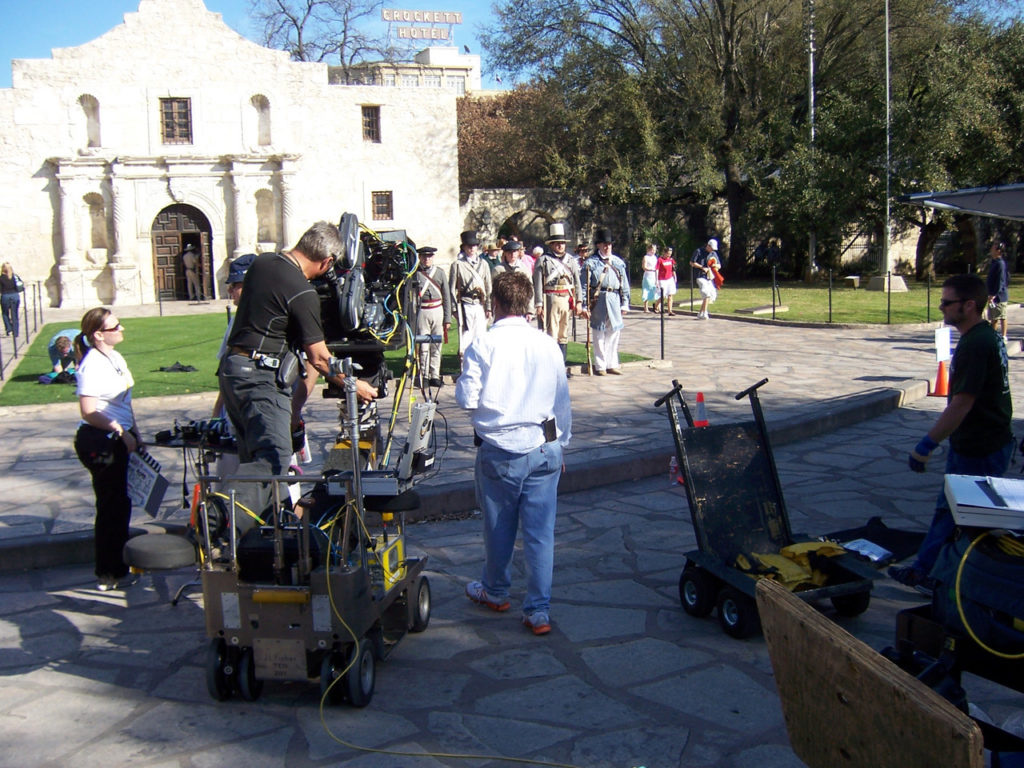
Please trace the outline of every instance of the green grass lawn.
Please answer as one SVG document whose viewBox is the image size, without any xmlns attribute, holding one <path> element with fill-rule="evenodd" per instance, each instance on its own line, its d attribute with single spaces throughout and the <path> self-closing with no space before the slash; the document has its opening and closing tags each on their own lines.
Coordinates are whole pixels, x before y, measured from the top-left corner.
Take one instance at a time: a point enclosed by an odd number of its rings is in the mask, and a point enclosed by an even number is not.
<svg viewBox="0 0 1024 768">
<path fill-rule="evenodd" d="M 887 306 L 891 299 L 891 323 L 915 323 L 941 320 L 938 304 L 941 294 L 941 279 L 933 281 L 930 293 L 930 313 L 928 307 L 929 293 L 926 284 L 905 279 L 909 291 L 902 293 L 865 290 L 866 279 L 858 290 L 834 281 L 831 296 L 831 323 L 886 323 L 889 317 Z M 785 321 L 830 322 L 828 284 L 795 282 L 780 284 L 779 291 L 781 302 L 789 310 L 777 314 L 777 319 Z M 710 308 L 711 314 L 732 315 L 739 309 L 772 305 L 772 291 L 770 282 L 754 282 L 732 283 L 727 282 Z M 689 308 L 690 290 L 688 280 L 675 295 L 675 307 L 684 310 Z M 1017 279 L 1015 275 L 1011 282 L 1011 296 L 1024 294 L 1024 277 Z M 632 306 L 641 306 L 639 287 L 631 291 Z M 699 306 L 699 293 L 694 287 L 695 309 Z"/>
<path fill-rule="evenodd" d="M 129 318 L 121 320 L 125 330 L 125 340 L 116 348 L 125 358 L 135 379 L 134 398 L 177 395 L 217 390 L 216 359 L 226 325 L 226 315 L 218 313 L 150 318 Z M 51 369 L 46 346 L 54 333 L 74 325 L 65 322 L 46 324 L 13 370 L 0 393 L 0 406 L 75 402 L 75 387 L 68 384 L 39 385 L 37 377 Z M 458 374 L 458 336 L 454 330 L 442 350 L 442 375 Z M 404 370 L 404 350 L 391 350 L 386 353 L 387 364 L 397 376 Z M 586 363 L 585 345 L 570 343 L 568 353 L 570 365 Z M 176 362 L 196 368 L 196 372 L 161 372 L 159 368 L 171 366 Z M 623 362 L 644 359 L 639 355 L 621 354 Z M 585 325 L 578 320 L 578 338 L 585 338 Z"/>
</svg>

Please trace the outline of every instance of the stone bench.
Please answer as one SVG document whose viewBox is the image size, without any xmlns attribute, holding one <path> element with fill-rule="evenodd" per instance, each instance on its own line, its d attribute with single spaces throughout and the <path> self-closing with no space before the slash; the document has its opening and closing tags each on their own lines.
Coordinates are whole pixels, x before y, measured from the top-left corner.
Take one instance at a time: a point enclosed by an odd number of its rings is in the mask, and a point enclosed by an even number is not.
<svg viewBox="0 0 1024 768">
<path fill-rule="evenodd" d="M 844 283 L 851 287 L 855 289 L 859 288 L 860 282 L 860 277 L 857 275 L 850 275 L 843 278 Z"/>
</svg>

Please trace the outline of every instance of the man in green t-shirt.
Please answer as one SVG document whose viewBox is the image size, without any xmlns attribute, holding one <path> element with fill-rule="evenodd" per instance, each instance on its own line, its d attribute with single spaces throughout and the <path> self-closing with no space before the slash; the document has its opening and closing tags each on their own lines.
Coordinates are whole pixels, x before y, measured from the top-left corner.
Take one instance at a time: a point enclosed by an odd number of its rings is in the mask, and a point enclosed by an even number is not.
<svg viewBox="0 0 1024 768">
<path fill-rule="evenodd" d="M 950 444 L 944 473 L 984 476 L 1002 476 L 1007 470 L 1014 446 L 1011 428 L 1012 408 L 1008 374 L 1008 357 L 1002 338 L 983 317 L 988 298 L 985 283 L 975 275 L 962 274 L 950 277 L 943 284 L 940 305 L 945 324 L 955 326 L 960 335 L 951 363 L 949 395 L 946 407 L 928 432 L 909 455 L 910 470 L 923 473 L 930 454 L 948 436 Z M 889 568 L 889 575 L 901 583 L 927 591 L 930 586 L 929 574 L 942 546 L 953 533 L 955 525 L 944 491 L 940 491 L 932 523 L 913 564 Z"/>
</svg>

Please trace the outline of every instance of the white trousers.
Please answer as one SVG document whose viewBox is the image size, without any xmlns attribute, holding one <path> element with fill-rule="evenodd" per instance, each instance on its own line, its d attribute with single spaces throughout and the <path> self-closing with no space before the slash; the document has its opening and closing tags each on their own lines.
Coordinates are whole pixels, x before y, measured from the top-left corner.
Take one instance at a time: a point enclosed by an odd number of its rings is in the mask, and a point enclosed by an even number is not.
<svg viewBox="0 0 1024 768">
<path fill-rule="evenodd" d="M 486 333 L 487 327 L 486 315 L 483 305 L 462 303 L 461 308 L 465 315 L 465 322 L 466 328 L 460 328 L 459 343 L 459 354 L 463 354 L 474 339 Z"/>
<path fill-rule="evenodd" d="M 431 344 L 421 344 L 419 353 L 421 375 L 425 378 L 440 378 L 440 371 L 442 343 Z M 421 335 L 431 335 L 444 336 L 443 319 L 444 315 L 442 307 L 427 309 L 420 308 L 417 333 Z"/>
<path fill-rule="evenodd" d="M 618 352 L 621 330 L 596 330 L 592 329 L 591 333 L 594 343 L 594 366 L 596 370 L 619 369 L 619 357 Z"/>
</svg>

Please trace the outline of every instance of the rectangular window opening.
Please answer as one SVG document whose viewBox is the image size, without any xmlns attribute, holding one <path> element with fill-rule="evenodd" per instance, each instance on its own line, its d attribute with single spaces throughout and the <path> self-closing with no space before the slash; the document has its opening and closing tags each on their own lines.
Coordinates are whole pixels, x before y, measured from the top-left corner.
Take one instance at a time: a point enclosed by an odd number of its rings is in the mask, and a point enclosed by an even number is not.
<svg viewBox="0 0 1024 768">
<path fill-rule="evenodd" d="M 381 143 L 380 106 L 362 106 L 362 117 L 363 137 L 364 141 L 376 143 Z"/>
<path fill-rule="evenodd" d="M 375 191 L 371 193 L 372 201 L 372 216 L 373 220 L 393 220 L 393 193 L 390 191 Z"/>
<path fill-rule="evenodd" d="M 190 98 L 160 98 L 162 144 L 193 144 Z"/>
</svg>

